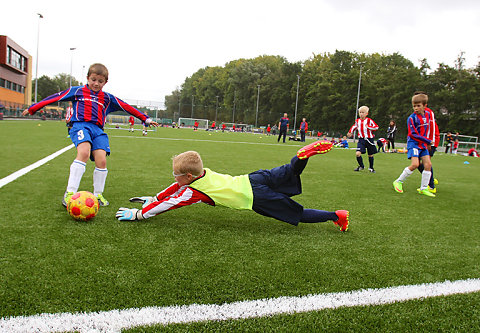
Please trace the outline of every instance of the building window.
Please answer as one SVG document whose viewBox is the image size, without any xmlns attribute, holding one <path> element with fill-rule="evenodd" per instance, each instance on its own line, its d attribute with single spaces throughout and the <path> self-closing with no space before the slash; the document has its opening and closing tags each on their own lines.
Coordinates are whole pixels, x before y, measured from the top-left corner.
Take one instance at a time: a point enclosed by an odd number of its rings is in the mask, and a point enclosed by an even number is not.
<svg viewBox="0 0 480 333">
<path fill-rule="evenodd" d="M 26 69 L 26 58 L 9 46 L 7 46 L 7 63 L 12 66 L 20 70 L 25 71 Z"/>
<path fill-rule="evenodd" d="M 0 87 L 5 88 L 6 80 L 1 78 L 0 79 Z"/>
</svg>

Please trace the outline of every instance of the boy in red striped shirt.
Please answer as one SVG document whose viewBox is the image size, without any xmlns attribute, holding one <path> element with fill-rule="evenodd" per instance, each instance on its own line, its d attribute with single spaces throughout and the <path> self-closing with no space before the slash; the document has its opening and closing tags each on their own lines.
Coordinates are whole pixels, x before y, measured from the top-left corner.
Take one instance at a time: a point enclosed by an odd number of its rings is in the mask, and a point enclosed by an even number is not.
<svg viewBox="0 0 480 333">
<path fill-rule="evenodd" d="M 370 118 L 367 117 L 369 110 L 368 106 L 361 106 L 358 111 L 359 113 L 359 118 L 355 122 L 355 123 L 350 129 L 347 135 L 350 139 L 353 135 L 353 131 L 357 130 L 359 139 L 357 146 L 356 153 L 356 158 L 358 163 L 358 167 L 353 171 L 359 171 L 364 170 L 364 166 L 363 159 L 361 155 L 368 152 L 369 162 L 369 172 L 375 173 L 374 166 L 374 159 L 373 155 L 378 152 L 377 151 L 374 139 L 373 131 L 378 130 L 379 126 Z"/>
</svg>

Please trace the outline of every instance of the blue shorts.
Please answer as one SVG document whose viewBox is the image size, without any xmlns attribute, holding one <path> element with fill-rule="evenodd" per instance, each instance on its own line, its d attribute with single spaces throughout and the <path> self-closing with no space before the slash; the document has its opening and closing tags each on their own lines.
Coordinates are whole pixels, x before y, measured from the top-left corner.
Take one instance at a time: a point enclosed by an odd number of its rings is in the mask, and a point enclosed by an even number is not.
<svg viewBox="0 0 480 333">
<path fill-rule="evenodd" d="M 361 152 L 361 154 L 368 152 L 368 155 L 372 155 L 377 153 L 377 149 L 373 138 L 370 139 L 366 138 L 359 138 L 356 150 Z"/>
<path fill-rule="evenodd" d="M 92 123 L 86 122 L 74 122 L 73 126 L 70 130 L 70 137 L 75 146 L 78 147 L 79 144 L 85 142 L 90 142 L 91 146 L 91 151 L 101 149 L 105 151 L 109 156 L 110 152 L 109 140 L 107 134 L 101 128 L 96 125 Z M 93 160 L 91 155 L 90 159 Z"/>
<path fill-rule="evenodd" d="M 300 194 L 302 192 L 300 176 L 307 163 L 308 159 L 300 160 L 295 156 L 290 163 L 270 170 L 259 170 L 249 174 L 249 177 L 253 193 L 253 204 L 252 209 L 259 214 L 277 219 L 297 226 L 303 214 L 303 206 L 289 197 Z"/>
<path fill-rule="evenodd" d="M 414 157 L 420 158 L 424 156 L 429 156 L 430 154 L 429 150 L 427 149 L 413 148 L 409 148 L 408 151 L 407 155 L 408 159 L 412 159 L 410 158 Z"/>
</svg>

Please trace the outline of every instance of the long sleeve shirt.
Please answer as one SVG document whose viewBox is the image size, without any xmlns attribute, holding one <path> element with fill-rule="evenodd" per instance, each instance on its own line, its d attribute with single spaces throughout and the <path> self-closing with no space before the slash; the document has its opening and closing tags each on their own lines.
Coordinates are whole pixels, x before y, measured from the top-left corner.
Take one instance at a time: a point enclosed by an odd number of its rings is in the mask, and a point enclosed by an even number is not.
<svg viewBox="0 0 480 333">
<path fill-rule="evenodd" d="M 106 115 L 111 112 L 122 110 L 136 117 L 144 123 L 148 118 L 148 116 L 111 94 L 103 91 L 95 92 L 88 88 L 88 84 L 84 86 L 75 86 L 61 92 L 52 95 L 33 105 L 28 108 L 29 113 L 32 115 L 37 111 L 41 109 L 47 105 L 61 101 L 72 101 L 73 112 L 69 122 L 91 122 L 103 129 L 106 119 Z"/>
</svg>

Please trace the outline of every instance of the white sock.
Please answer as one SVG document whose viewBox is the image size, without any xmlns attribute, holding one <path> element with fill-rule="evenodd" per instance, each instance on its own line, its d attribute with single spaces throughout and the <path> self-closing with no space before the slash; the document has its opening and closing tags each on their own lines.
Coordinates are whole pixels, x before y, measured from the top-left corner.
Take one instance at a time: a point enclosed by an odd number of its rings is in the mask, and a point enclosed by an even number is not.
<svg viewBox="0 0 480 333">
<path fill-rule="evenodd" d="M 397 180 L 398 181 L 402 182 L 402 183 L 414 172 L 412 171 L 407 167 L 403 170 L 403 172 L 402 173 Z"/>
<path fill-rule="evenodd" d="M 96 167 L 94 170 L 93 174 L 93 178 L 94 194 L 96 196 L 103 193 L 108 172 L 109 171 L 105 168 L 106 169 L 101 169 Z"/>
<path fill-rule="evenodd" d="M 78 160 L 74 160 L 71 165 L 70 168 L 70 173 L 68 181 L 67 190 L 67 192 L 72 192 L 76 193 L 77 192 L 83 175 L 86 169 L 86 163 L 83 162 Z"/>
<path fill-rule="evenodd" d="M 420 189 L 422 190 L 427 188 L 431 177 L 431 171 L 427 171 L 425 169 L 422 173 L 421 185 Z"/>
</svg>

